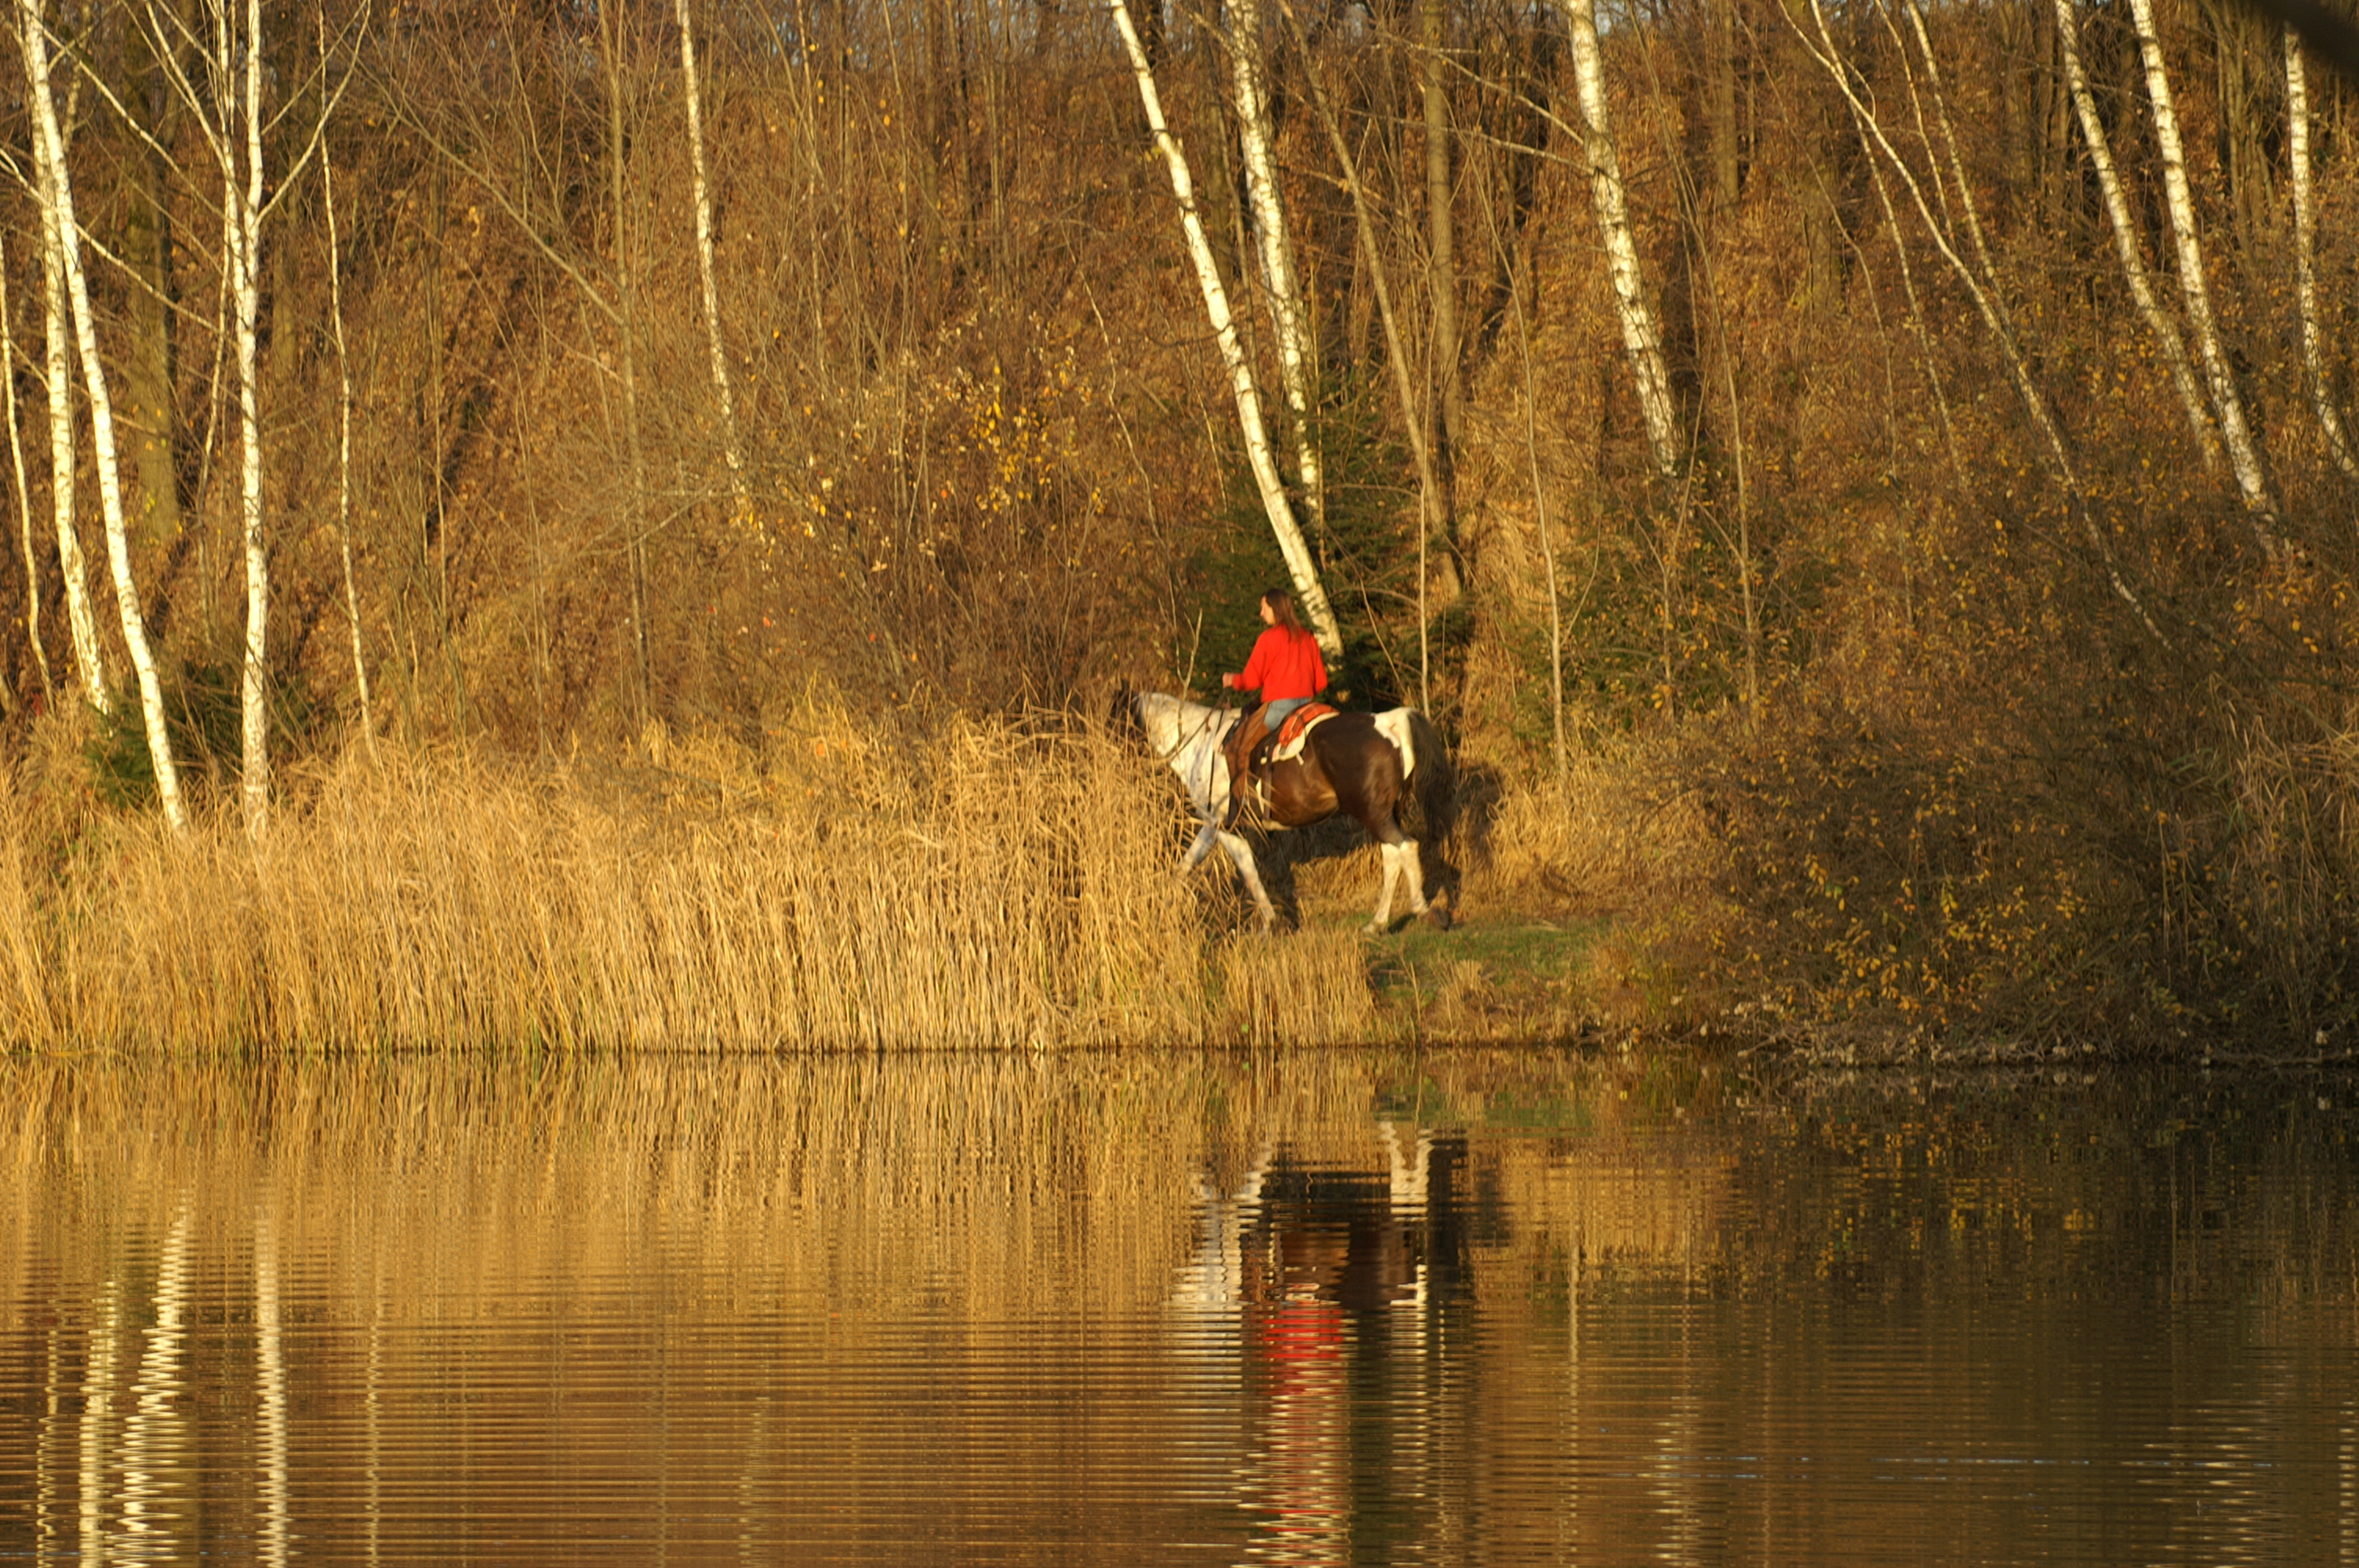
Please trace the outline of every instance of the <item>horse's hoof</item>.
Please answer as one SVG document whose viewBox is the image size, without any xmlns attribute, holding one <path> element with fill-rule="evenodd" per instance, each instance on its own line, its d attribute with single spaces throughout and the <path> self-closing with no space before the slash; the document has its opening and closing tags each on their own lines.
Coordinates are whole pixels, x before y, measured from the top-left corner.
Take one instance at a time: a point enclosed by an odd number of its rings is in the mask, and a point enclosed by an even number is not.
<svg viewBox="0 0 2359 1568">
<path fill-rule="evenodd" d="M 1450 930 L 1454 923 L 1449 910 L 1445 905 L 1436 904 L 1431 906 L 1425 912 L 1436 929 L 1445 931 Z"/>
</svg>

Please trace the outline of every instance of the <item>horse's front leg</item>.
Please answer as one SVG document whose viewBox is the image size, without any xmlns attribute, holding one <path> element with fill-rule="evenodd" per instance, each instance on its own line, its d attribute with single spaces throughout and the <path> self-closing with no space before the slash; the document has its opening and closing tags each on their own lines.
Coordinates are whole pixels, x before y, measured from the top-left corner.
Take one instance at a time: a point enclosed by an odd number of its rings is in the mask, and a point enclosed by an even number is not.
<svg viewBox="0 0 2359 1568">
<path fill-rule="evenodd" d="M 1274 928 L 1276 916 L 1274 906 L 1265 888 L 1249 844 L 1239 835 L 1219 831 L 1217 839 L 1228 854 L 1256 905 L 1262 933 L 1266 935 Z"/>
<path fill-rule="evenodd" d="M 1191 871 L 1207 858 L 1221 835 L 1218 820 L 1216 817 L 1203 822 L 1179 868 L 1183 876 Z"/>
</svg>

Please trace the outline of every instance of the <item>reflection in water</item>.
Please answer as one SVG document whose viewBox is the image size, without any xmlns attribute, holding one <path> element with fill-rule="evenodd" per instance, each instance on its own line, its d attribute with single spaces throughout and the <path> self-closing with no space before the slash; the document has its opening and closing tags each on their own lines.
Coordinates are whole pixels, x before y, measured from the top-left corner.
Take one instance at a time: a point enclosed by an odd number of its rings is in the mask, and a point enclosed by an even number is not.
<svg viewBox="0 0 2359 1568">
<path fill-rule="evenodd" d="M 1427 1055 L 483 1062 L 0 1065 L 0 1554 L 102 1562 L 163 1560 L 1071 1562 L 2258 1562 L 2359 1559 L 2359 1184 L 2343 1087 L 2316 1081 L 1873 1084 L 1765 1101 L 1708 1067 Z"/>
<path fill-rule="evenodd" d="M 1426 1513 L 1438 1489 L 1433 1450 L 1410 1421 L 1393 1431 L 1395 1393 L 1419 1389 L 1428 1337 L 1440 1334 L 1438 1312 L 1459 1271 L 1452 1250 L 1459 1231 L 1451 1173 L 1462 1158 L 1463 1141 L 1413 1129 L 1406 1139 L 1389 1119 L 1376 1125 L 1387 1167 L 1380 1173 L 1303 1162 L 1264 1146 L 1233 1193 L 1198 1179 L 1197 1250 L 1179 1272 L 1173 1302 L 1192 1319 L 1190 1346 L 1226 1373 L 1210 1385 L 1231 1393 L 1246 1431 L 1238 1500 L 1253 1529 L 1249 1556 L 1272 1563 L 1310 1564 L 1352 1562 L 1355 1539 L 1407 1539 L 1403 1524 Z"/>
<path fill-rule="evenodd" d="M 162 1530 L 168 1531 L 177 1513 L 168 1492 L 177 1476 L 159 1476 L 154 1466 L 179 1458 L 185 1438 L 179 1403 L 182 1324 L 188 1284 L 190 1212 L 185 1202 L 178 1206 L 165 1239 L 154 1292 L 154 1317 L 131 1396 L 132 1407 L 123 1433 L 121 1489 L 124 1551 L 135 1556 L 152 1556 L 155 1547 L 146 1539 Z"/>
<path fill-rule="evenodd" d="M 279 1303 L 279 1264 L 272 1223 L 267 1209 L 257 1209 L 254 1222 L 254 1292 L 258 1391 L 263 1453 L 259 1477 L 261 1500 L 263 1559 L 270 1564 L 283 1564 L 287 1559 L 288 1535 L 287 1379 Z"/>
</svg>

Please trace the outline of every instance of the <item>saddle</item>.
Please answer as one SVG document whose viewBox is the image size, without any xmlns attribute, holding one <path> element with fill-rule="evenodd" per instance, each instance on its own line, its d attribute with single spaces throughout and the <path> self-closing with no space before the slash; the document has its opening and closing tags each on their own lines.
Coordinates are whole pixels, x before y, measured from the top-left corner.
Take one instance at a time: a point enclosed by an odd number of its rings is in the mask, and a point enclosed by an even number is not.
<svg viewBox="0 0 2359 1568">
<path fill-rule="evenodd" d="M 1257 757 L 1257 762 L 1266 764 L 1285 761 L 1299 753 L 1312 728 L 1337 714 L 1338 710 L 1324 703 L 1311 702 L 1297 709 L 1286 719 Z"/>
<path fill-rule="evenodd" d="M 1325 704 L 1313 702 L 1293 711 L 1274 733 L 1252 734 L 1258 710 L 1250 711 L 1227 752 L 1232 772 L 1232 800 L 1226 820 L 1233 825 L 1238 818 L 1248 798 L 1261 801 L 1266 769 L 1300 753 L 1309 732 L 1324 719 L 1334 717 L 1338 710 Z M 1239 747 L 1248 735 L 1251 741 Z"/>
</svg>

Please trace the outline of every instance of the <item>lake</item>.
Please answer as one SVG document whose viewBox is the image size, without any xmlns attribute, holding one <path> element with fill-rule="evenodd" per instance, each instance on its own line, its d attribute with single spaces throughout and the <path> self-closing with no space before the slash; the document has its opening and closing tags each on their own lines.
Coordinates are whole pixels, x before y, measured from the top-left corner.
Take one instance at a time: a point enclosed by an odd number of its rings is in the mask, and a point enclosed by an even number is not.
<svg viewBox="0 0 2359 1568">
<path fill-rule="evenodd" d="M 2359 1560 L 2359 1080 L 2291 1071 L 1767 1076 L 1720 1062 L 1535 1052 L 299 1060 L 0 1061 L 0 1557 L 115 1561 L 1046 1563 L 2277 1563 Z"/>
</svg>

